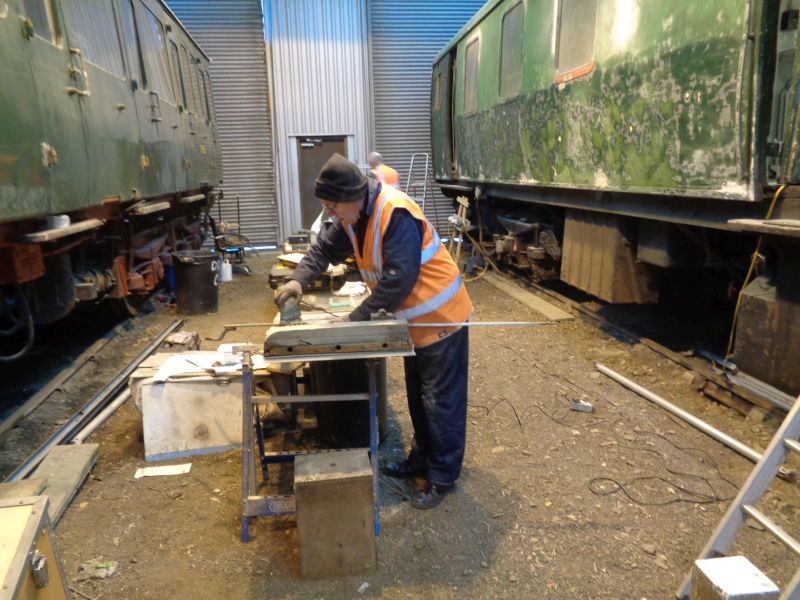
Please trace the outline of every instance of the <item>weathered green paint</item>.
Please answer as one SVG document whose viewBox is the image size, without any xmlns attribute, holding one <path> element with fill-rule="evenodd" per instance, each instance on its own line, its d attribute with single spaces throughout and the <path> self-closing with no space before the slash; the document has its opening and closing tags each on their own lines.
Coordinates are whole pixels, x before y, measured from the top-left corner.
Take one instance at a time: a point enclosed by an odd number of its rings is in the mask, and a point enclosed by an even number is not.
<svg viewBox="0 0 800 600">
<path fill-rule="evenodd" d="M 33 82 L 30 63 L 27 53 L 20 51 L 20 25 L 9 26 L 9 20 L 14 18 L 10 10 L 0 15 L 0 57 L 0 85 L 3 90 L 0 94 L 0 220 L 18 219 L 29 214 L 29 207 L 34 206 L 44 211 L 47 205 L 47 193 L 45 177 L 43 170 L 39 142 L 42 138 L 41 123 Z M 7 93 L 12 88 L 15 93 Z"/>
<path fill-rule="evenodd" d="M 756 49 L 747 35 L 750 24 L 746 5 L 737 0 L 711 0 L 701 3 L 669 3 L 656 0 L 611 0 L 598 2 L 594 68 L 590 73 L 562 85 L 555 82 L 553 19 L 554 1 L 526 0 L 523 39 L 523 79 L 519 97 L 501 104 L 498 96 L 501 16 L 516 0 L 491 1 L 440 54 L 457 50 L 454 90 L 455 180 L 675 194 L 750 200 L 751 152 L 763 161 L 759 146 L 750 146 L 749 131 L 752 126 L 750 72 L 759 63 L 748 60 Z M 478 112 L 468 116 L 463 115 L 464 49 L 476 37 L 480 38 Z M 446 143 L 433 115 L 434 158 L 439 158 L 438 145 Z M 435 162 L 435 171 L 441 180 L 444 170 Z M 765 5 L 757 2 L 753 12 L 757 14 Z"/>
<path fill-rule="evenodd" d="M 85 88 L 81 75 L 73 78 L 69 69 L 81 66 L 69 49 L 78 47 L 70 35 L 71 24 L 61 4 L 80 0 L 55 0 L 56 14 L 64 40 L 57 45 L 37 36 L 27 37 L 23 34 L 24 4 L 22 0 L 7 0 L 8 10 L 0 13 L 0 101 L 0 224 L 55 213 L 67 213 L 100 205 L 116 198 L 125 201 L 138 197 L 152 197 L 219 185 L 221 166 L 212 120 L 180 108 L 177 102 L 160 99 L 160 121 L 154 120 L 152 96 L 145 85 L 138 81 L 135 89 L 130 80 L 107 72 L 88 61 L 84 62 L 90 95 L 69 94 L 68 87 Z M 199 61 L 199 67 L 208 71 L 208 59 L 180 26 L 174 24 L 167 37 L 187 47 Z M 159 0 L 146 0 L 148 6 L 161 19 L 168 22 L 172 19 Z M 54 147 L 58 161 L 49 167 L 43 164 L 42 143 Z M 137 10 L 143 10 L 138 0 L 134 4 Z"/>
</svg>

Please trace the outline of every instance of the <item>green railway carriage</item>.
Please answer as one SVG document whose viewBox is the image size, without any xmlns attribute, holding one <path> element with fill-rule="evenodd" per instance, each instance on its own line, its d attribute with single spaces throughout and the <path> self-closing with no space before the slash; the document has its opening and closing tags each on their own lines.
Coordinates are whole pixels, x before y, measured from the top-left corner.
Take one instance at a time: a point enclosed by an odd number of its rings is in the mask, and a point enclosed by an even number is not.
<svg viewBox="0 0 800 600">
<path fill-rule="evenodd" d="M 0 337 L 7 357 L 19 355 L 30 346 L 34 323 L 49 323 L 64 317 L 79 301 L 109 300 L 129 310 L 131 299 L 151 291 L 162 277 L 170 251 L 200 244 L 199 217 L 214 199 L 221 175 L 208 70 L 209 60 L 162 0 L 0 0 L 0 161 Z"/>
<path fill-rule="evenodd" d="M 498 260 L 528 271 L 534 279 L 561 279 L 610 303 L 655 303 L 673 274 L 692 270 L 705 272 L 709 279 L 740 287 L 750 264 L 756 236 L 764 235 L 755 278 L 741 293 L 735 355 L 739 366 L 790 393 L 800 393 L 800 376 L 792 366 L 800 357 L 800 249 L 798 245 L 800 178 L 800 60 L 796 61 L 800 4 L 797 0 L 722 0 L 666 2 L 655 0 L 493 0 L 487 3 L 438 55 L 432 69 L 431 120 L 434 176 L 446 196 L 469 196 L 484 227 L 486 245 Z"/>
</svg>

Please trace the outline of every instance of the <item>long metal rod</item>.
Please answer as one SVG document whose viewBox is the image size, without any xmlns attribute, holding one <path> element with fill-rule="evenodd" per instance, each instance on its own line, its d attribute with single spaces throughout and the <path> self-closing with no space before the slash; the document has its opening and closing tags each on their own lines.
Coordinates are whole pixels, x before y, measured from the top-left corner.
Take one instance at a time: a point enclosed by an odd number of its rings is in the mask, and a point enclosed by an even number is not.
<svg viewBox="0 0 800 600">
<path fill-rule="evenodd" d="M 475 327 L 490 327 L 513 326 L 540 326 L 555 325 L 553 321 L 540 322 L 526 321 L 495 321 L 493 322 L 469 322 L 447 323 L 408 323 L 408 327 L 452 327 L 456 326 Z"/>
<path fill-rule="evenodd" d="M 126 388 L 109 404 L 100 412 L 84 427 L 75 435 L 71 441 L 74 444 L 81 444 L 123 404 L 131 397 L 130 389 Z"/>
<path fill-rule="evenodd" d="M 743 443 L 715 428 L 697 417 L 662 398 L 616 372 L 597 362 L 596 366 L 597 370 L 629 389 L 654 403 L 732 449 L 754 462 L 758 462 L 762 455 Z"/>
<path fill-rule="evenodd" d="M 161 345 L 171 333 L 182 325 L 183 319 L 174 321 L 168 326 L 118 374 L 89 400 L 74 416 L 20 466 L 5 479 L 6 483 L 26 478 L 39 464 L 53 447 L 67 441 L 100 411 L 123 387 L 131 373 L 154 351 Z"/>
</svg>

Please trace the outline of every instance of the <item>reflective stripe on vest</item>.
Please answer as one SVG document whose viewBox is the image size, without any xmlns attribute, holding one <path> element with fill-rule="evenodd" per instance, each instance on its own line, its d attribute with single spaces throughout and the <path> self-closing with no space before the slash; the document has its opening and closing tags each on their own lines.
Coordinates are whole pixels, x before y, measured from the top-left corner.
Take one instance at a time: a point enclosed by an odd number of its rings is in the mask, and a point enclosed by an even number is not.
<svg viewBox="0 0 800 600">
<path fill-rule="evenodd" d="M 460 273 L 453 282 L 443 291 L 436 296 L 423 303 L 408 309 L 396 311 L 396 315 L 402 318 L 409 320 L 429 313 L 439 308 L 448 302 L 459 290 L 462 284 L 462 279 Z"/>
<path fill-rule="evenodd" d="M 365 282 L 372 283 L 376 283 L 382 276 L 382 263 L 381 248 L 379 244 L 373 242 L 373 252 L 372 261 L 375 271 L 373 272 L 362 269 L 359 270 Z M 435 229 L 426 218 L 426 222 L 432 234 L 432 239 L 430 244 L 421 250 L 420 260 L 420 264 L 423 265 L 430 261 L 437 253 L 442 242 L 440 237 Z M 381 219 L 385 201 L 382 192 L 378 197 L 373 212 L 377 211 L 373 220 L 373 240 L 379 240 Z M 358 243 L 352 224 L 345 226 L 355 251 Z"/>
</svg>

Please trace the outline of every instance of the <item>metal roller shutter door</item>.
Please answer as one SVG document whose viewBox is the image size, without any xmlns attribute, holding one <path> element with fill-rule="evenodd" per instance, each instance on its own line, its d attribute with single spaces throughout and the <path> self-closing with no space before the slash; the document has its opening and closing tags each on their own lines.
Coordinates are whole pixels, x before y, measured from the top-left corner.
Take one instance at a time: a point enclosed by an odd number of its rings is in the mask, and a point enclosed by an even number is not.
<svg viewBox="0 0 800 600">
<path fill-rule="evenodd" d="M 370 0 L 370 10 L 373 98 L 375 125 L 375 149 L 383 155 L 386 163 L 398 170 L 401 178 L 401 187 L 405 187 L 411 157 L 414 152 L 430 152 L 430 83 L 432 62 L 440 50 L 480 8 L 485 3 L 481 0 L 412 0 L 400 2 L 393 0 Z M 436 213 L 442 217 L 453 212 L 450 204 L 436 189 Z M 426 207 L 426 214 L 434 212 Z"/>
<path fill-rule="evenodd" d="M 222 159 L 224 199 L 222 203 L 222 213 L 224 221 L 237 222 L 236 195 L 240 198 L 241 232 L 255 245 L 275 245 L 279 237 L 279 220 L 276 196 L 267 60 L 261 0 L 168 0 L 168 4 L 212 60 L 210 71 Z"/>
</svg>

